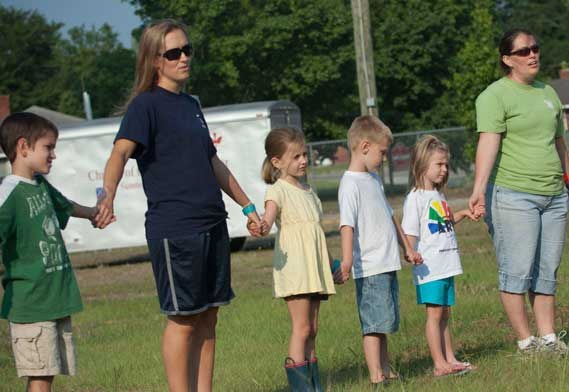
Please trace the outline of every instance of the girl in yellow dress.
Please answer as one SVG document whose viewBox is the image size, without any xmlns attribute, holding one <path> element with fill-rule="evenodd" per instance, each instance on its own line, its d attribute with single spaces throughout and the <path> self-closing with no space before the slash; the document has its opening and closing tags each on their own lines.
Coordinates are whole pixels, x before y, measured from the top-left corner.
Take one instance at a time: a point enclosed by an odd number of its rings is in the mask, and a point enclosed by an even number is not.
<svg viewBox="0 0 569 392">
<path fill-rule="evenodd" d="M 293 391 L 322 391 L 318 378 L 317 360 L 315 350 L 320 302 L 335 292 L 329 257 L 324 232 L 320 224 L 322 213 L 322 205 L 316 193 L 302 181 L 305 176 L 308 162 L 304 138 L 301 131 L 290 128 L 281 128 L 270 131 L 265 142 L 266 157 L 263 164 L 262 175 L 265 182 L 269 184 L 265 198 L 265 211 L 261 231 L 267 234 L 275 221 L 278 229 L 276 237 L 273 264 L 274 297 L 285 299 L 291 320 L 292 328 L 285 368 L 289 384 Z"/>
</svg>

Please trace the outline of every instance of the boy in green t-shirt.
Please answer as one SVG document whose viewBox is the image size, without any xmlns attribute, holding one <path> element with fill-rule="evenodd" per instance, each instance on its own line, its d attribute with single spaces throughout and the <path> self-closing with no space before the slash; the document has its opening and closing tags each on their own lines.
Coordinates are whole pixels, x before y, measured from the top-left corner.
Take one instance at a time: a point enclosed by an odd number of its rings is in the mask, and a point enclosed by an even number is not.
<svg viewBox="0 0 569 392">
<path fill-rule="evenodd" d="M 86 207 L 68 200 L 41 176 L 49 173 L 55 153 L 58 131 L 53 123 L 32 113 L 16 113 L 6 118 L 0 127 L 0 144 L 11 163 L 12 174 L 6 177 L 0 185 L 0 241 L 5 272 L 2 281 L 4 294 L 0 310 L 0 317 L 9 319 L 12 342 L 18 377 L 28 377 L 28 391 L 49 391 L 55 375 L 60 374 L 75 375 L 75 357 L 72 339 L 70 314 L 82 311 L 82 304 L 77 284 L 60 230 L 65 228 L 70 216 L 94 220 L 98 207 Z"/>
</svg>

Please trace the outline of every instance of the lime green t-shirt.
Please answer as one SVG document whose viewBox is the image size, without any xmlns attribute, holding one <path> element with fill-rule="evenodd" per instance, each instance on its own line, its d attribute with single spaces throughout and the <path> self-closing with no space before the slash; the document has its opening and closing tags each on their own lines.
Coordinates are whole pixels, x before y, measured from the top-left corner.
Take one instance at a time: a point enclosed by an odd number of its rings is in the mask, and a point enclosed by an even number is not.
<svg viewBox="0 0 569 392">
<path fill-rule="evenodd" d="M 12 175 L 6 177 L 0 186 L 0 241 L 2 248 L 2 259 L 6 270 L 2 279 L 4 291 L 0 316 L 16 323 L 29 323 L 52 320 L 64 317 L 82 310 L 82 304 L 78 287 L 61 234 L 60 229 L 65 227 L 72 212 L 73 205 L 40 175 L 33 180 Z"/>
<path fill-rule="evenodd" d="M 562 104 L 553 88 L 538 81 L 525 85 L 512 81 L 506 76 L 489 85 L 476 99 L 477 132 L 502 133 L 501 143 L 495 165 L 490 178 L 490 182 L 511 189 L 533 194 L 546 195 L 557 195 L 563 191 L 562 168 L 560 159 L 555 146 L 555 139 L 564 135 Z"/>
</svg>

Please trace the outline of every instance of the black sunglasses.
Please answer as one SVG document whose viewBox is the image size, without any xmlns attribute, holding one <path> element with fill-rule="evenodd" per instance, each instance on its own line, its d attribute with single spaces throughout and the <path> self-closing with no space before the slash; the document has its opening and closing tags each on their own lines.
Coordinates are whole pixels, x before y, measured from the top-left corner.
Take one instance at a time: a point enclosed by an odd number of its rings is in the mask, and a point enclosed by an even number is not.
<svg viewBox="0 0 569 392">
<path fill-rule="evenodd" d="M 530 55 L 530 52 L 533 52 L 534 54 L 538 54 L 540 50 L 540 49 L 539 45 L 535 44 L 530 47 L 524 47 L 520 49 L 510 52 L 510 56 L 514 55 L 522 57 L 526 57 Z"/>
<path fill-rule="evenodd" d="M 158 55 L 163 57 L 170 61 L 177 60 L 179 60 L 183 52 L 186 57 L 190 57 L 193 53 L 193 49 L 192 45 L 188 43 L 189 44 L 187 44 L 180 48 L 173 48 L 166 51 L 162 53 L 158 53 Z"/>
</svg>

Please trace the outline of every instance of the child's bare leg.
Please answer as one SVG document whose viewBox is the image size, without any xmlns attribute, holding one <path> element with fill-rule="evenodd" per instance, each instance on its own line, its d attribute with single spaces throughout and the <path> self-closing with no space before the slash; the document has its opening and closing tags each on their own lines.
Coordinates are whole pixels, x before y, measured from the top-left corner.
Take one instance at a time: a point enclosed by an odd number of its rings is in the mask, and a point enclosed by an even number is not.
<svg viewBox="0 0 569 392">
<path fill-rule="evenodd" d="M 383 375 L 387 378 L 396 378 L 397 374 L 392 371 L 390 364 L 390 360 L 388 350 L 388 336 L 385 334 L 379 334 L 380 340 L 380 364 L 382 371 Z"/>
<path fill-rule="evenodd" d="M 310 332 L 306 343 L 305 354 L 306 359 L 311 359 L 316 358 L 316 352 L 315 350 L 317 333 L 318 331 L 318 320 L 320 304 L 320 299 L 314 298 L 311 300 L 310 311 Z"/>
<path fill-rule="evenodd" d="M 214 368 L 216 328 L 218 308 L 214 307 L 200 314 L 200 321 L 194 337 L 191 342 L 190 351 L 190 380 L 193 380 L 190 384 L 191 391 L 207 392 L 212 390 L 212 383 Z M 194 367 L 192 362 L 194 362 L 198 365 Z"/>
<path fill-rule="evenodd" d="M 452 365 L 456 365 L 460 364 L 456 358 L 453 350 L 449 324 L 450 312 L 450 307 L 446 306 L 442 306 L 443 310 L 441 321 L 441 326 L 443 333 L 443 339 L 442 343 L 443 353 L 445 358 L 448 363 Z"/>
<path fill-rule="evenodd" d="M 370 381 L 373 383 L 377 383 L 382 381 L 386 378 L 383 373 L 380 361 L 380 357 L 381 343 L 380 337 L 382 334 L 374 334 L 367 334 L 363 336 L 363 347 L 367 366 L 369 371 L 370 377 Z"/>
<path fill-rule="evenodd" d="M 426 325 L 426 336 L 435 370 L 444 372 L 452 370 L 451 365 L 447 362 L 443 353 L 443 349 L 442 345 L 444 340 L 441 322 L 442 322 L 443 312 L 443 306 L 426 304 L 426 309 L 427 316 Z"/>
<path fill-rule="evenodd" d="M 25 390 L 28 392 L 50 392 L 52 383 L 55 376 L 34 376 L 32 377 L 28 377 L 27 389 Z"/>
<path fill-rule="evenodd" d="M 311 328 L 310 320 L 311 306 L 311 301 L 309 297 L 302 296 L 302 297 L 295 296 L 293 297 L 286 298 L 286 302 L 291 320 L 291 334 L 289 344 L 288 356 L 297 363 L 305 361 L 306 349 L 307 343 L 309 339 Z"/>
</svg>

